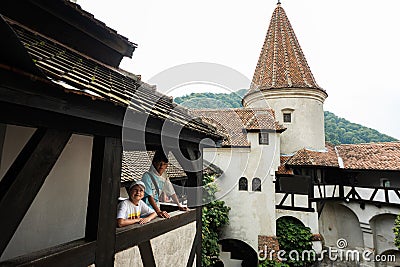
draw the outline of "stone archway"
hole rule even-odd
[[[389,250],[382,252],[379,256],[379,258],[380,262],[376,262],[376,266],[381,267],[391,267],[400,266],[400,251],[396,249],[397,250]]]
[[[396,246],[394,244],[394,240],[395,236],[392,230],[393,229],[396,216],[392,214],[380,214],[373,217],[370,221],[371,228],[373,232],[374,246],[376,253],[380,254],[386,251],[397,250]]]
[[[363,248],[364,244],[363,233],[361,229],[359,220],[356,214],[349,208],[343,205],[336,203],[326,203],[322,212],[319,219],[319,226],[320,232],[323,237],[325,241],[325,246],[332,247],[337,247],[337,243],[339,239],[345,239],[347,244],[346,248],[352,249],[359,248]]]

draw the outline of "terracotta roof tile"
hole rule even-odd
[[[267,33],[259,58],[254,74],[251,86],[248,94],[257,90],[262,90],[274,88],[289,88],[293,87],[300,88],[308,88],[321,89],[316,82],[308,65],[299,43],[283,8],[279,3],[273,13]]]
[[[278,168],[278,172],[277,170],[276,174],[281,175],[294,175],[293,170],[289,167],[286,164],[286,162],[292,157],[290,156],[281,156],[280,159],[280,166]]]
[[[346,169],[379,170],[400,170],[400,142],[388,142],[384,143],[374,143],[362,144],[340,145],[336,147],[339,155],[343,162],[343,167]]]
[[[9,19],[4,18],[9,25],[14,31],[17,37],[36,66],[44,75],[56,85],[64,87],[64,90],[73,93],[84,93],[94,99],[101,99],[115,103],[119,105],[127,107],[134,112],[149,114],[150,116],[175,123],[189,129],[215,136],[215,129],[190,116],[186,108],[173,103],[172,98],[156,91],[155,88],[141,81],[139,77],[137,76],[99,62],[75,50]]]
[[[135,180],[140,180],[143,174],[144,173],[149,170],[155,151],[123,151],[121,182],[129,182]],[[166,172],[171,181],[178,179],[188,177],[184,171],[177,160],[172,153],[169,153],[168,158],[170,163],[167,167]],[[218,167],[204,160],[203,161],[204,168],[203,173],[210,175],[215,175],[219,176],[223,172]]]
[[[330,144],[326,144],[326,151],[315,151],[304,148],[296,152],[285,164],[290,165],[296,166],[294,165],[305,166],[322,166],[339,167],[338,161],[334,146]]]
[[[286,129],[276,121],[274,112],[270,109],[263,109],[239,108],[237,109],[192,109],[191,112],[194,116],[200,117],[203,121],[216,127],[217,133],[226,137],[222,144],[224,146],[248,146],[250,145],[247,139],[247,135],[246,131],[262,130],[282,132]]]

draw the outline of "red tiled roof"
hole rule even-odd
[[[34,31],[12,20],[4,18],[12,29],[28,54],[32,59],[34,66],[56,85],[64,87],[66,92],[85,94],[89,96],[93,99],[101,99],[112,102],[125,107],[134,112],[148,114],[152,117],[166,120],[189,129],[207,134],[211,136],[215,136],[215,129],[205,124],[198,120],[194,120],[188,113],[187,109],[174,103],[171,97],[162,94],[156,91],[155,88],[143,82],[136,76],[112,67],[97,61],[70,48],[48,37]]]
[[[203,121],[216,127],[217,133],[226,137],[222,144],[224,146],[248,146],[250,145],[247,139],[247,135],[246,131],[263,130],[281,132],[286,129],[275,120],[275,115],[272,109],[263,109],[239,108],[237,109],[192,109],[191,113],[195,116],[201,117]]]
[[[334,146],[330,144],[326,144],[326,151],[315,151],[304,148],[296,152],[286,163],[288,165],[315,166],[322,166],[339,167],[338,161]]]
[[[391,170],[400,171],[400,142],[387,142],[385,143],[351,144],[334,146],[330,144],[326,145],[327,152],[314,151],[303,148],[291,156],[281,156],[281,165],[278,170],[277,174],[292,174],[289,166],[311,166],[334,167],[338,167],[346,169],[361,170]]]
[[[400,142],[388,142],[384,143],[374,143],[362,144],[340,145],[336,147],[339,155],[343,162],[343,167],[346,169],[379,170],[400,170]]]
[[[259,58],[254,74],[251,87],[248,93],[254,92],[256,90],[262,90],[274,88],[289,88],[293,87],[300,88],[308,88],[321,89],[316,82],[308,65],[299,43],[283,8],[279,3],[273,13],[267,33]]]
[[[292,175],[294,174],[292,169],[287,166],[286,167],[286,162],[292,157],[290,156],[281,156],[280,159],[280,163],[281,163],[279,167],[278,168],[278,172],[277,170],[276,174],[281,175]]]
[[[135,180],[140,180],[143,174],[144,173],[149,170],[155,151],[123,151],[123,155],[121,177],[121,182],[129,182]],[[171,181],[178,179],[187,177],[185,172],[177,160],[172,153],[169,153],[168,158],[170,163],[167,168],[166,172]],[[204,168],[203,173],[210,175],[215,175],[219,176],[222,172],[218,167],[203,160],[203,164]]]

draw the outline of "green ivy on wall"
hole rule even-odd
[[[313,262],[313,258],[309,259],[308,258],[302,259],[301,256],[304,250],[312,251],[312,243],[311,241],[312,235],[311,231],[309,227],[305,227],[301,222],[296,219],[292,217],[283,217],[278,219],[277,224],[277,235],[279,243],[279,249],[284,251],[287,253],[283,257],[287,259],[287,261],[281,262],[269,260],[263,262],[258,266],[263,267],[302,267],[311,266]],[[287,255],[292,251],[297,251],[299,256],[299,260],[293,260]]]
[[[396,247],[400,249],[400,214],[396,217],[394,226],[393,231],[395,236],[394,243]]]
[[[206,193],[203,199],[204,202],[209,204],[204,205],[202,209],[202,267],[214,266],[219,260],[219,244],[218,246],[219,237],[224,226],[229,223],[229,213],[230,207],[226,206],[224,201],[217,200],[213,200],[214,196],[218,189],[214,182],[216,178],[213,176],[205,176],[203,180],[204,184],[206,188]]]

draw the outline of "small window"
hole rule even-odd
[[[247,178],[243,177],[242,176],[239,180],[239,191],[248,191],[248,182]]]
[[[293,114],[289,113],[285,112],[284,114],[283,112],[283,122],[286,123],[291,123],[292,121],[292,117],[291,115]]]
[[[269,145],[269,133],[265,132],[260,132],[259,135],[259,144],[265,145]]]
[[[386,187],[390,187],[391,185],[390,184],[390,180],[385,178],[384,178],[382,179],[381,180],[381,186]]]
[[[258,178],[254,178],[252,181],[252,191],[261,191],[261,180]]]

